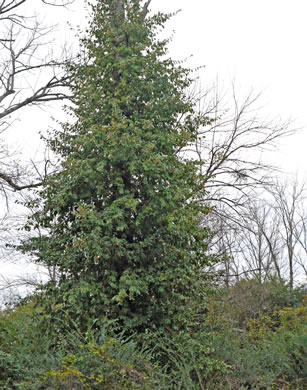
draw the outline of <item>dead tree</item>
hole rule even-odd
[[[274,246],[270,247],[270,234],[261,222],[261,218],[252,223],[258,228],[252,232],[244,229],[249,226],[244,217],[248,208],[251,213],[251,199],[255,199],[257,193],[272,182],[271,178],[275,168],[261,159],[263,151],[276,148],[276,143],[279,139],[292,133],[288,121],[280,122],[261,119],[261,112],[258,108],[259,95],[251,93],[244,99],[239,101],[233,85],[230,100],[225,104],[226,97],[221,95],[217,86],[203,93],[196,88],[190,93],[190,98],[195,100],[198,105],[198,118],[200,124],[197,138],[194,143],[184,150],[178,152],[185,158],[195,158],[199,163],[199,168],[207,179],[206,183],[207,195],[201,201],[211,209],[209,215],[204,217],[203,223],[211,226],[212,231],[217,233],[214,246],[218,253],[224,248],[223,260],[227,281],[230,274],[238,275],[243,271],[247,275],[247,268],[255,270],[263,276],[270,263],[270,269],[275,260],[275,267],[278,277],[281,278]],[[248,234],[254,243],[258,238],[258,262],[253,254],[252,264],[244,270],[237,254],[243,250],[239,245],[232,245],[234,239],[242,245],[249,240]],[[262,261],[263,250],[267,255],[266,266]],[[225,265],[225,258],[229,263]]]
[[[218,255],[222,241],[225,250],[217,269],[223,269],[225,273],[232,269],[239,270],[235,274],[256,278],[262,283],[272,277],[277,279],[280,283],[287,282],[290,289],[307,274],[307,227],[306,200],[306,191],[304,183],[299,183],[297,179],[293,181],[281,181],[275,179],[275,184],[263,189],[263,191],[247,201],[240,209],[240,214],[227,216],[225,209],[207,217],[213,219],[213,228],[218,227],[215,232],[215,239],[212,250]],[[225,256],[229,264],[225,267]],[[229,246],[225,245],[229,241]]]
[[[239,213],[240,205],[244,204],[254,190],[268,184],[274,168],[271,164],[267,164],[261,157],[264,150],[274,150],[279,139],[293,133],[289,126],[289,121],[281,122],[274,120],[263,120],[258,106],[259,94],[250,93],[246,98],[240,100],[237,95],[233,85],[230,99],[226,105],[217,87],[214,87],[203,95],[199,92],[195,94],[199,106],[198,111],[200,125],[197,139],[184,153],[192,153],[198,161],[203,174],[207,177],[206,187],[208,192],[204,202],[208,202],[212,205],[223,203],[227,209],[232,208]]]
[[[42,25],[29,11],[30,2],[26,0],[1,0],[0,5],[0,134],[6,131],[12,124],[17,113],[27,107],[36,105],[40,106],[53,101],[60,101],[68,98],[68,80],[63,69],[66,59],[61,55],[54,55],[50,38],[54,29]],[[17,165],[15,161],[9,161],[11,153],[2,143],[0,153],[0,191],[4,192],[10,189],[17,191],[38,186],[39,182],[31,177],[27,177],[27,170]],[[41,0],[45,5],[64,6],[69,4],[74,0],[59,0],[49,1]],[[32,9],[33,15],[36,9]]]
[[[38,9],[33,6],[49,7],[54,6],[66,7],[74,0],[39,0],[33,3],[27,0],[0,0],[0,155],[0,200],[2,206],[0,216],[0,252],[1,262],[17,262],[16,252],[5,247],[7,243],[15,243],[21,233],[19,229],[25,218],[25,210],[13,203],[19,198],[26,195],[24,191],[40,186],[43,179],[48,173],[49,160],[47,158],[38,171],[30,162],[26,165],[18,161],[15,151],[8,148],[2,137],[9,132],[14,131],[13,124],[23,126],[22,120],[15,124],[16,118],[32,105],[42,107],[57,101],[62,101],[69,98],[68,80],[63,67],[67,59],[67,51],[54,50],[52,39],[54,27],[49,27],[43,24],[34,16]],[[5,275],[0,275],[0,289],[9,287]],[[10,203],[14,204],[13,210],[7,209]],[[11,193],[18,191],[18,195]],[[20,277],[16,278],[21,281]]]
[[[270,188],[269,191],[273,198],[273,203],[276,213],[279,217],[280,222],[279,229],[286,254],[286,260],[288,265],[289,283],[290,288],[293,289],[297,263],[296,259],[300,258],[299,243],[301,247],[304,239],[304,219],[302,219],[300,213],[306,200],[304,184],[299,184],[298,179],[291,182],[287,181],[283,182],[277,181],[276,186]],[[306,262],[301,262],[304,269]]]

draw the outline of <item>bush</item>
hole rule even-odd
[[[24,380],[30,380],[37,377],[43,373],[46,367],[51,367],[56,368],[62,355],[61,350],[53,350],[51,347],[51,342],[45,334],[41,332],[37,318],[37,311],[33,307],[33,302],[23,304],[4,310],[0,313],[0,389],[11,390],[20,389],[19,384]]]
[[[190,325],[186,330],[177,333],[171,330],[148,332],[127,337],[114,321],[96,320],[85,334],[81,334],[76,325],[71,321],[64,326],[71,331],[64,334],[46,334],[41,326],[39,306],[35,308],[32,299],[0,312],[0,388],[4,390],[111,390],[123,389],[172,390],[237,390],[242,389],[301,390],[307,387],[307,298],[299,306],[285,307],[273,311],[269,308],[254,318],[240,314],[242,325],[237,321],[229,322],[237,326],[225,326],[227,318],[231,318],[232,313],[238,314],[243,306],[229,308],[226,293],[212,299],[206,322],[200,323],[199,308],[192,306],[186,314],[190,319]],[[205,310],[200,310],[203,316]],[[195,317],[189,317],[193,312]]]
[[[46,372],[34,383],[30,386],[24,383],[25,389],[32,390],[45,389],[60,390],[69,389],[79,390],[86,389],[91,390],[110,389],[114,390],[129,389],[133,390],[142,389],[162,389],[164,379],[162,374],[157,367],[152,365],[149,361],[148,357],[138,351],[135,343],[132,341],[111,337],[103,333],[100,343],[92,341],[80,341],[74,347],[73,353],[68,354],[62,359],[61,366],[56,370],[51,370]]]
[[[39,309],[34,309],[31,302],[2,312],[0,318],[0,390],[52,390],[89,389],[93,390],[108,389],[168,389],[162,370],[158,366],[151,363],[149,353],[140,352],[136,343],[121,336],[115,337],[112,328],[112,324],[104,322],[99,332],[90,331],[84,336],[79,333],[77,329],[72,329],[70,333],[59,336],[57,340],[48,336],[41,330],[40,323]]]
[[[196,332],[180,332],[177,334],[167,333],[152,333],[147,334],[147,339],[144,345],[150,351],[151,359],[159,364],[167,376],[170,389],[192,390],[203,389],[207,389],[210,382],[214,382],[215,378],[228,372],[228,367],[219,359],[213,357],[212,341],[204,329],[200,329]]]
[[[209,313],[208,319],[215,318],[213,325],[209,323],[209,328],[213,333],[213,344],[215,348],[214,356],[218,359],[223,359],[225,363],[231,366],[232,372],[225,376],[220,378],[215,388],[228,389],[288,389],[304,389],[307,385],[307,304],[307,300],[301,301],[301,306],[281,308],[274,310],[283,300],[277,301],[274,290],[265,292],[271,300],[272,307],[267,307],[266,312],[261,312],[253,318],[248,314],[252,312],[252,308],[245,311],[246,306],[242,306],[240,300],[238,304],[233,300],[233,308],[228,307],[227,296],[223,295],[224,313],[220,310],[216,319],[213,312]],[[234,318],[231,326],[224,326],[225,318]],[[283,287],[279,291],[284,293],[277,295],[285,297]],[[220,309],[219,303],[215,300],[214,305]]]
[[[184,333],[172,334],[148,332],[144,335],[138,335],[128,338],[120,331],[114,322],[95,322],[90,330],[83,336],[71,321],[65,328],[71,327],[71,331],[56,338],[56,333],[46,335],[41,326],[39,308],[35,308],[31,302],[3,312],[0,321],[0,388],[4,390],[26,390],[89,389],[93,390],[108,389],[133,389],[189,390],[206,388],[209,377],[213,378],[218,374],[225,372],[226,368],[219,360],[212,358],[212,350],[206,332],[200,329]]]
[[[221,290],[211,298],[208,307],[208,312],[206,320],[207,326],[214,330],[229,328],[236,329],[239,331],[246,328],[246,323],[252,319],[257,319],[261,316],[266,315],[271,315],[275,312],[286,307],[297,307],[301,305],[307,293],[306,287],[301,286],[291,290],[288,285],[273,278],[269,281],[262,283],[255,279],[247,280],[242,280],[229,288]]]

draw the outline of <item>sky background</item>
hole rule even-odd
[[[258,116],[265,118],[272,118],[277,121],[292,120],[291,128],[300,129],[296,134],[279,142],[278,151],[265,156],[268,160],[285,171],[293,174],[297,171],[301,177],[307,177],[307,112],[306,108],[307,96],[307,25],[306,21],[307,9],[307,0],[157,0],[152,0],[151,8],[153,12],[159,11],[170,12],[181,10],[168,24],[165,34],[173,34],[173,40],[170,46],[170,55],[176,59],[188,58],[187,64],[193,67],[206,66],[201,73],[201,84],[204,89],[209,88],[216,80],[224,93],[230,90],[233,82],[239,96],[243,99],[252,90],[256,93],[261,93],[261,97],[255,107],[259,107]],[[55,118],[61,117],[59,110],[46,108],[45,111],[30,109],[24,110],[7,138],[12,147],[22,150],[25,160],[30,154],[34,160],[39,153],[39,132],[53,126],[50,116],[50,111]],[[60,8],[36,9],[48,24],[58,24],[58,32],[54,37],[56,47],[61,47],[67,40],[71,45],[74,41],[74,34],[67,25],[67,20],[75,30],[78,25],[84,28],[87,14],[83,0],[77,0],[66,11]],[[16,268],[2,266],[2,272],[5,268],[12,273],[16,273]]]
[[[307,96],[307,25],[306,21],[307,5],[306,0],[152,0],[151,10],[167,12],[181,11],[168,22],[165,34],[174,36],[170,46],[170,55],[176,59],[188,59],[186,64],[193,67],[204,66],[201,75],[202,89],[210,88],[213,82],[217,82],[222,93],[230,91],[233,82],[239,98],[244,99],[251,90],[261,95],[256,106],[260,117],[277,122],[291,120],[291,129],[298,129],[297,134],[279,142],[277,153],[265,157],[287,172],[298,173],[305,178],[307,174],[307,112],[306,108]],[[58,33],[55,37],[55,46],[60,48],[65,42],[74,43],[74,34],[67,24],[67,20],[75,30],[79,24],[84,29],[87,13],[84,0],[75,0],[74,4],[66,10],[57,7],[41,8],[40,15],[45,18],[45,23],[58,23]],[[22,116],[23,123],[28,122],[26,126],[16,126],[16,130],[9,135],[10,142],[33,155],[37,150],[37,134],[53,124],[49,119],[50,113],[49,107],[45,112],[34,113],[30,110],[25,111]],[[52,111],[55,118],[60,115],[58,111]]]
[[[201,73],[201,84],[203,89],[210,88],[213,82],[217,82],[222,93],[230,91],[233,83],[240,99],[244,99],[250,91],[261,95],[256,105],[259,117],[277,122],[291,120],[291,129],[298,129],[297,134],[279,142],[278,153],[270,154],[266,158],[287,172],[298,172],[304,177],[307,173],[307,112],[306,108],[307,96],[307,24],[305,20],[307,13],[307,2],[302,0],[152,0],[151,7],[153,12],[161,11],[168,12],[181,11],[168,22],[165,35],[173,35],[173,40],[170,45],[170,55],[176,59],[187,59],[186,64],[192,67],[205,66]],[[40,10],[40,16],[44,18],[47,24],[58,23],[58,32],[55,36],[55,47],[62,47],[64,43],[73,44],[75,37],[67,22],[75,29],[80,25],[82,30],[86,24],[87,13],[84,0],[75,0],[74,4],[66,10],[56,7],[45,7]],[[48,107],[45,113],[26,109],[20,117],[25,125],[16,127],[8,136],[10,143],[30,154],[35,155],[37,151],[38,133],[53,125],[49,119],[51,110]],[[58,109],[52,112],[55,118],[61,116]]]
[[[306,149],[307,139],[307,112],[306,108],[307,98],[307,25],[306,21],[307,9],[307,2],[303,0],[182,0],[172,1],[152,0],[152,9],[170,12],[175,9],[183,9],[171,22],[171,27],[175,32],[170,52],[180,59],[193,54],[193,65],[206,65],[201,82],[204,87],[216,78],[224,90],[230,89],[233,81],[242,99],[251,90],[262,95],[259,101],[259,115],[264,118],[289,119],[293,121],[291,127],[300,129],[299,133],[283,141],[280,145],[279,152],[268,157],[285,170],[294,172],[298,170],[303,177],[306,173],[307,153]]]

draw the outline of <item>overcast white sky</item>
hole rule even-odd
[[[261,102],[262,107],[260,115],[281,118],[285,120],[291,117],[294,121],[293,127],[301,127],[301,132],[282,142],[278,153],[274,154],[275,163],[287,171],[299,171],[301,176],[307,176],[307,47],[306,43],[307,37],[307,0],[152,0],[151,10],[169,12],[183,10],[169,22],[167,31],[174,32],[174,38],[170,48],[170,54],[178,60],[194,55],[189,64],[194,66],[205,65],[202,82],[204,88],[217,78],[224,90],[231,86],[233,80],[243,96],[252,89],[257,92],[263,92]],[[46,119],[43,123],[39,116],[35,117],[30,111],[25,113],[28,125],[17,126],[13,138],[18,145],[34,150],[33,141],[39,130],[43,130],[50,124]],[[76,0],[69,12],[59,9],[48,9],[45,22],[64,23],[67,19],[75,26],[80,23],[84,24],[84,0]],[[64,41],[69,34],[67,28],[65,34],[61,28],[60,40]]]
[[[170,53],[176,60],[193,56],[187,63],[192,66],[205,65],[205,70],[202,74],[202,86],[210,85],[218,77],[219,84],[224,91],[230,88],[233,81],[243,97],[252,89],[263,94],[258,104],[263,108],[258,112],[260,116],[286,120],[290,118],[294,121],[292,127],[301,129],[299,133],[281,142],[279,152],[269,157],[285,170],[293,172],[298,170],[303,177],[307,172],[307,153],[304,148],[307,143],[307,34],[307,0],[152,0],[151,8],[154,12],[158,11],[171,12],[181,9],[182,11],[168,23],[167,31],[170,35],[174,30],[174,39],[170,46]],[[85,0],[75,0],[69,11],[64,11],[60,8],[48,8],[45,22],[64,23],[69,20],[72,25],[85,24]],[[25,137],[17,131],[15,142],[31,146],[31,137]],[[33,136],[46,125],[38,121],[33,126],[33,120],[30,131]],[[61,43],[69,36],[68,27],[63,34],[63,25],[59,29]]]
[[[292,118],[294,122],[293,127],[298,127],[302,129],[299,134],[284,141],[281,146],[279,155],[275,157],[277,163],[285,169],[293,171],[299,169],[302,176],[307,173],[307,62],[307,4],[306,0],[152,0],[152,9],[157,10],[170,11],[177,9],[183,9],[171,22],[171,28],[175,30],[174,40],[171,49],[175,56],[179,58],[186,57],[193,53],[193,60],[195,65],[206,65],[206,70],[204,75],[208,77],[208,82],[218,76],[219,81],[226,89],[234,79],[236,84],[243,94],[252,89],[257,92],[262,92],[261,100],[263,116],[280,117],[284,119]],[[202,83],[205,87],[206,79]]]

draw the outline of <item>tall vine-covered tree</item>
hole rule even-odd
[[[197,116],[187,90],[192,81],[191,71],[177,64],[167,56],[167,40],[158,40],[157,35],[171,15],[159,14],[148,16],[149,1],[142,4],[140,0],[98,0],[93,9],[93,15],[86,37],[82,40],[83,50],[82,61],[77,65],[70,65],[68,70],[72,81],[74,123],[63,124],[61,131],[55,132],[50,143],[63,162],[61,171],[47,179],[36,203],[37,210],[29,221],[26,229],[39,229],[42,234],[23,243],[23,251],[36,255],[36,261],[47,266],[56,266],[59,280],[48,283],[45,287],[47,297],[46,310],[56,317],[70,317],[82,330],[92,321],[104,317],[118,320],[126,329],[141,331],[151,328],[180,327],[184,322],[184,315],[201,284],[202,269],[209,261],[206,252],[207,229],[200,226],[201,214],[207,211],[197,201],[204,196],[204,178],[197,162],[178,156],[178,151],[196,140],[197,130],[206,120]]]

